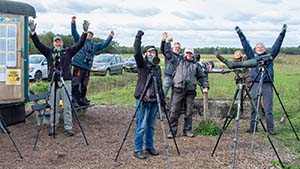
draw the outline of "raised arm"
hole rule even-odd
[[[140,29],[137,33],[136,38],[135,36],[134,47],[134,55],[137,65],[138,68],[142,68],[145,67],[145,63],[142,55],[141,45],[141,41],[142,37],[144,34],[145,33],[141,30]]]
[[[87,33],[89,26],[90,23],[86,20],[84,20],[83,27],[84,32],[82,34],[80,39],[78,43],[77,43],[71,47],[71,56],[73,57],[83,46],[85,42],[87,35]]]
[[[168,37],[168,33],[167,32],[163,32],[162,37],[160,49],[162,54],[165,55],[165,48],[166,38]]]
[[[248,59],[251,59],[255,57],[254,54],[254,53],[248,41],[242,31],[237,25],[235,28],[235,29],[239,37],[245,53],[247,55]]]
[[[109,35],[105,41],[104,42],[96,43],[95,47],[94,48],[94,53],[98,52],[103,49],[107,47],[110,43],[112,40],[114,35],[114,31],[111,31]]]
[[[72,17],[71,26],[71,32],[74,42],[77,43],[79,41],[80,37],[80,36],[77,30],[76,25],[76,17],[74,16]]]
[[[51,50],[52,49],[48,47],[41,43],[35,31],[36,27],[37,24],[33,22],[35,21],[31,20],[30,20],[28,24],[31,34],[31,38],[35,46],[40,52],[41,53],[45,56],[48,57],[49,54]]]
[[[275,58],[278,54],[279,52],[283,41],[286,33],[287,26],[288,25],[284,24],[280,33],[273,45],[271,50],[271,54],[273,57],[274,60]]]
[[[171,43],[173,39],[170,37],[169,36],[166,40],[165,47],[165,57],[169,60],[172,65],[176,66],[178,61],[178,60],[174,54],[173,53],[171,48],[171,44],[170,41]]]
[[[79,42],[75,43],[74,45],[70,47],[71,49],[71,56],[73,57],[83,46],[85,42],[87,35],[87,33],[85,32],[83,32],[80,38]]]

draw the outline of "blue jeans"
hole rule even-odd
[[[173,78],[172,76],[167,76],[165,75],[164,79],[163,90],[165,97],[166,97],[169,90],[171,87],[171,97],[173,94],[173,87],[174,83]]]
[[[156,115],[158,108],[158,104],[156,103],[150,103],[142,102],[138,108],[137,112],[136,113],[136,127],[134,139],[134,152],[143,151],[143,144],[145,141],[145,148],[148,149],[154,148],[154,129],[155,125]],[[140,99],[136,99],[136,107],[138,104]]]

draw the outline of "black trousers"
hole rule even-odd
[[[73,101],[78,102],[85,102],[86,100],[87,86],[89,81],[90,71],[85,69],[84,69],[74,66],[73,69],[72,87],[72,95]]]
[[[182,110],[182,106],[184,105],[185,102],[186,107],[185,112],[184,123],[183,132],[192,131],[192,111],[194,104],[194,99],[196,95],[196,91],[194,90],[186,90],[175,88],[174,87],[174,92],[171,109],[170,121],[171,127],[175,135],[177,133],[178,121],[179,118]]]

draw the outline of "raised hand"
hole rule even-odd
[[[235,29],[237,33],[237,34],[241,34],[242,32],[242,30],[238,27],[240,26],[236,26]]]
[[[29,28],[31,32],[35,32],[36,26],[38,24],[34,23],[34,20],[30,20],[28,23]]]
[[[76,19],[76,16],[72,16],[71,21],[73,23],[75,23]]]
[[[163,32],[162,35],[162,41],[165,41],[167,39],[168,35],[168,33],[167,32]]]
[[[85,20],[84,20],[83,24],[83,28],[84,32],[87,32],[90,24],[89,21]]]
[[[141,30],[138,30],[136,37],[137,37],[141,38],[144,34],[145,33]]]
[[[109,36],[113,37],[115,35],[114,31],[110,31]]]
[[[169,43],[173,41],[173,38],[169,36],[166,38],[166,42],[170,42]]]
[[[287,25],[285,23],[282,27],[282,31],[286,31],[287,27]]]

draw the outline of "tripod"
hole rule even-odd
[[[263,80],[265,75],[266,75],[269,80],[270,78],[270,82],[272,86],[272,88],[275,92],[275,93],[286,116],[291,127],[298,141],[300,141],[300,140],[294,127],[284,106],[277,90],[274,84],[271,79],[271,77],[265,64],[261,64],[261,66],[259,70],[259,72],[255,78],[255,79],[251,85],[249,91],[254,85],[260,74],[260,80],[258,86],[258,96],[257,105],[257,110],[259,110],[258,108],[259,108],[262,97]],[[260,117],[256,113],[254,125],[254,129],[258,128],[257,127],[257,122]],[[255,130],[253,130],[253,139],[254,141]],[[252,142],[252,148],[253,146],[253,140]]]
[[[227,113],[227,116],[222,128],[222,129],[212,153],[211,156],[213,156],[215,152],[221,138],[223,134],[233,119],[234,117],[235,119],[235,126],[234,130],[235,132],[233,141],[234,147],[233,153],[232,168],[233,169],[235,168],[236,156],[237,144],[238,138],[238,134],[239,122],[241,113],[243,110],[243,99],[244,101],[243,94],[244,89],[246,92],[246,96],[244,97],[248,96],[251,104],[251,106],[255,111],[256,114],[258,114],[258,110],[255,106],[254,102],[251,98],[249,91],[246,85],[243,71],[244,67],[239,69],[235,69],[234,71],[236,75],[236,79],[242,79],[238,81],[236,92],[235,92],[233,100],[229,109]],[[275,147],[270,138],[269,134],[266,135],[278,159],[282,167],[284,168],[284,166],[279,156]],[[237,100],[237,108],[236,112],[231,112],[231,111],[236,100]],[[266,128],[261,119],[259,119],[264,131],[267,132]]]
[[[57,110],[56,97],[58,88],[62,88],[64,89],[67,96],[69,103],[70,101],[71,108],[73,111],[75,115],[75,118],[77,122],[81,132],[84,138],[86,145],[90,145],[89,144],[86,137],[81,125],[81,123],[80,123],[77,111],[74,106],[72,102],[68,91],[65,85],[65,83],[62,76],[60,71],[57,68],[53,73],[53,75],[51,80],[47,98],[50,96],[53,85],[54,83],[54,96],[53,111],[53,138],[55,138],[56,122],[56,113],[59,113],[55,111]],[[43,121],[45,113],[46,108],[46,104],[41,115],[42,116],[36,137],[33,150],[35,150],[39,137],[41,129],[43,125]],[[58,82],[60,81],[62,85],[60,87],[58,83]],[[52,128],[51,124],[50,125]],[[52,123],[51,121],[50,123]]]
[[[23,159],[23,158],[14,140],[11,136],[10,133],[11,133],[7,127],[7,126],[1,114],[0,115],[0,128],[3,132],[4,133],[7,135],[13,144],[20,158]]]
[[[131,120],[128,128],[127,131],[115,158],[115,160],[116,162],[118,158],[123,145],[124,145],[125,141],[127,137],[131,126],[136,116],[136,114],[140,106],[148,88],[150,87],[150,82],[152,81],[153,86],[155,91],[156,97],[158,104],[158,108],[159,114],[162,130],[164,142],[164,145],[166,153],[168,160],[168,165],[170,169],[171,167],[171,161],[169,157],[169,153],[168,148],[169,147],[167,143],[166,134],[163,122],[162,114],[162,110],[161,101],[158,89],[158,86],[157,77],[151,74],[149,74],[144,88],[140,97],[139,100],[136,110]],[[178,154],[179,156],[180,154],[174,134],[172,130],[171,131],[173,136],[173,140]],[[164,112],[168,122],[170,128],[171,130],[171,127],[169,117],[166,111],[165,106],[164,108]]]

